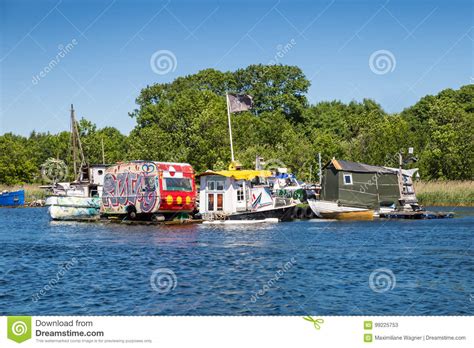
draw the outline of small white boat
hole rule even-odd
[[[48,210],[50,217],[54,220],[95,220],[99,218],[100,201],[100,197],[84,197],[62,196],[51,196],[46,199],[46,203],[45,205],[49,207]]]
[[[309,199],[308,202],[309,205],[315,214],[319,217],[329,219],[345,219],[368,220],[372,220],[374,216],[374,211],[370,209],[345,206],[337,205],[339,204],[335,202],[318,200],[313,199]]]

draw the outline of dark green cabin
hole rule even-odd
[[[353,162],[333,159],[323,167],[323,173],[321,185],[321,200],[338,202],[341,206],[348,206],[373,209],[383,206],[399,205],[400,193],[399,182],[397,172],[384,167],[375,166]]]

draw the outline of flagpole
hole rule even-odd
[[[226,93],[227,114],[228,116],[229,135],[230,139],[231,158],[232,162],[234,162],[234,157],[233,144],[232,135],[231,120],[230,113],[229,100],[228,93]]]

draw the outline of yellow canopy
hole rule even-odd
[[[220,171],[207,171],[203,173],[199,174],[199,176],[210,175],[218,175],[227,177],[231,177],[237,180],[251,180],[256,177],[271,177],[272,175],[271,171],[265,170],[224,170]]]

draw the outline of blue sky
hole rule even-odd
[[[251,64],[275,62],[299,66],[313,83],[308,94],[310,102],[339,99],[346,102],[370,97],[378,102],[389,112],[399,112],[426,94],[434,94],[445,88],[456,88],[474,81],[473,37],[473,1],[376,1],[313,0],[287,1],[189,1],[142,1],[122,0],[50,1],[0,0],[0,75],[1,79],[0,102],[0,134],[11,132],[26,135],[33,130],[56,132],[68,129],[69,104],[74,103],[78,116],[92,120],[100,127],[111,125],[127,134],[134,126],[134,121],[127,114],[136,107],[134,100],[143,86],[167,81],[210,67],[225,71],[245,67]],[[170,51],[173,56],[169,72],[163,71],[152,58],[157,51]],[[45,69],[54,60],[52,67]]]

